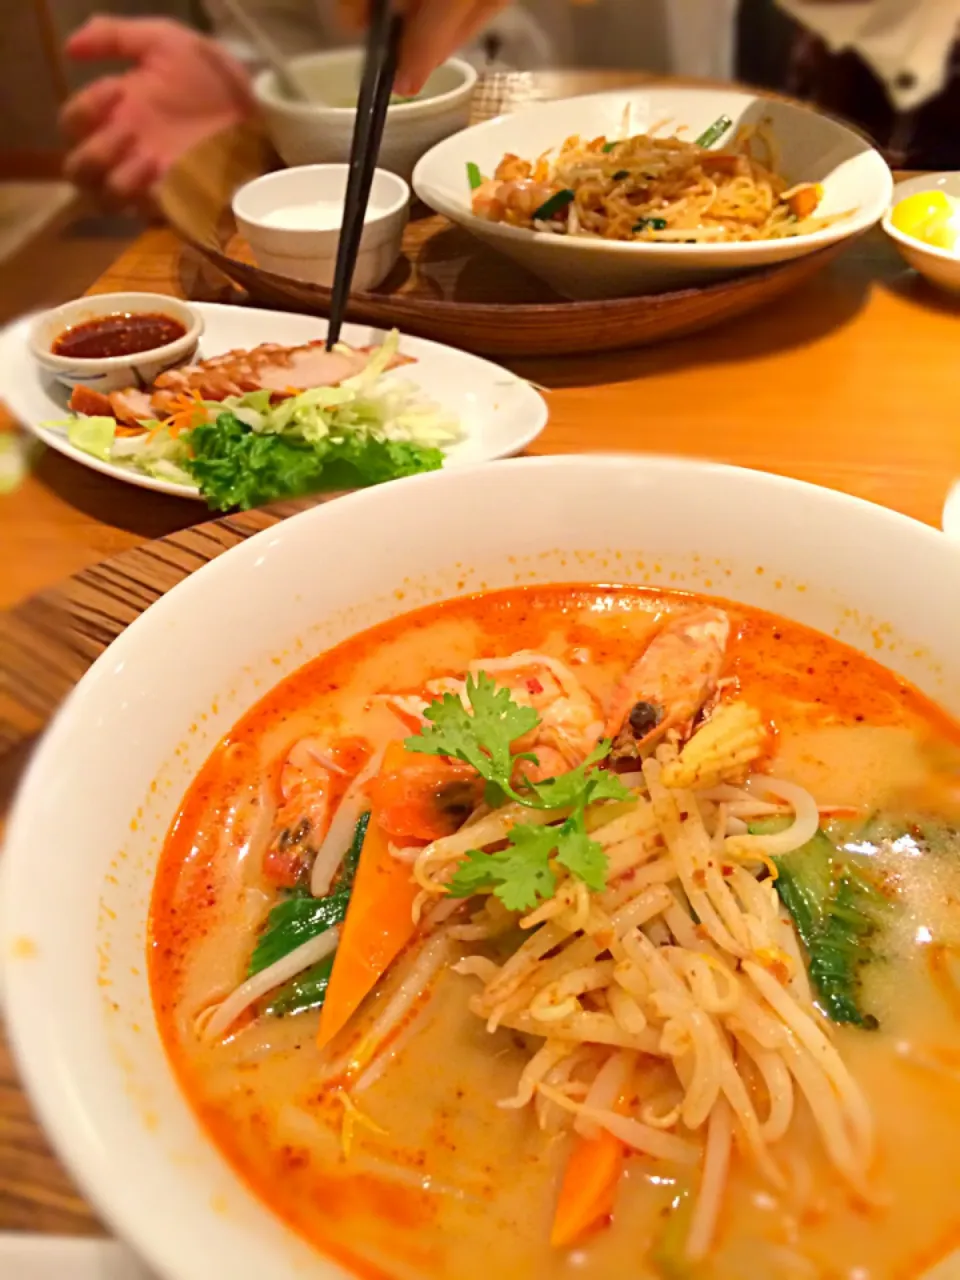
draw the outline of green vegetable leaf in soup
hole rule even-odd
[[[291,1016],[322,1007],[324,1002],[332,971],[335,955],[331,955],[296,977],[275,992],[265,1010],[268,1015],[279,1017]]]
[[[323,898],[316,898],[304,890],[299,890],[284,898],[272,908],[249,961],[248,976],[261,972],[312,938],[343,922],[346,916],[357,867],[370,816],[367,812],[357,821],[349,849],[345,854],[338,878],[330,893]]]
[[[872,943],[890,903],[869,880],[852,856],[836,848],[823,831],[819,831],[803,847],[773,859],[778,871],[776,889],[806,949],[808,973],[821,1007],[832,1021],[875,1030],[877,1018],[862,1008],[861,968],[877,956]],[[771,824],[751,824],[751,834],[766,834],[771,828]]]

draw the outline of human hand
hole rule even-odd
[[[508,5],[509,0],[408,0],[401,6],[406,16],[395,85],[397,93],[411,96],[419,92],[433,70],[486,26],[495,15]],[[360,29],[367,24],[369,12],[369,0],[340,0],[341,16],[346,25]]]
[[[76,31],[67,42],[66,53],[75,60],[124,59],[134,64],[126,72],[98,79],[71,97],[61,112],[61,127],[73,146],[65,163],[65,176],[120,202],[138,201],[180,156],[207,136],[246,117],[254,109],[245,69],[215,42],[172,20],[97,16]]]

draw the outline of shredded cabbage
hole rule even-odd
[[[189,456],[185,435],[173,436],[160,423],[153,422],[144,424],[152,430],[142,435],[116,437],[111,452],[111,460],[133,466],[138,470],[153,477],[189,486],[195,483],[183,464]]]
[[[399,347],[399,334],[394,330],[371,356],[363,370],[338,386],[311,388],[271,406],[269,392],[260,391],[205,404],[213,416],[230,410],[240,422],[258,434],[278,434],[315,443],[331,438],[339,441],[352,433],[400,443],[413,443],[428,447],[442,447],[458,440],[462,433],[457,418],[424,398],[418,386],[405,379],[384,376]]]

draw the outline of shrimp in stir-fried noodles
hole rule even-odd
[[[638,758],[672,729],[683,739],[689,735],[696,717],[707,705],[715,693],[725,657],[730,631],[729,619],[723,611],[712,607],[681,615],[670,621],[659,631],[641,656],[626,673],[615,690],[603,731],[604,736],[614,740],[613,758]]]
[[[547,183],[535,181],[527,176],[508,181],[491,180],[482,184],[473,194],[472,207],[475,215],[490,221],[502,222],[519,226],[528,226],[533,215],[550,197],[554,189]]]

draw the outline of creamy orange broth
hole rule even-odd
[[[495,1102],[512,1094],[529,1053],[515,1032],[490,1034],[466,1008],[469,980],[444,973],[411,1035],[398,1039],[393,1063],[363,1097],[363,1109],[386,1133],[356,1129],[349,1160],[340,1147],[341,1107],[318,1085],[317,1014],[261,1021],[213,1048],[199,1043],[192,1020],[214,987],[241,978],[266,899],[244,882],[243,852],[256,821],[259,787],[276,784],[277,761],[304,733],[385,741],[403,735],[397,720],[371,693],[418,688],[428,678],[460,672],[472,660],[532,648],[574,662],[583,683],[601,702],[638,651],[653,614],[691,605],[689,595],[620,587],[540,587],[455,600],[400,617],[349,640],[295,672],[246,714],[201,770],[170,832],[158,872],[151,914],[151,978],[158,1023],[181,1086],[212,1139],[261,1200],[318,1248],[363,1278],[477,1280],[641,1279],[660,1275],[655,1251],[677,1186],[672,1168],[647,1158],[631,1157],[611,1225],[572,1253],[552,1252],[546,1241],[568,1138],[543,1136],[529,1111],[501,1111]],[[865,994],[882,1022],[878,1032],[836,1028],[835,1043],[872,1104],[879,1132],[881,1207],[858,1203],[825,1160],[803,1102],[776,1154],[793,1179],[789,1191],[775,1192],[736,1154],[717,1241],[708,1262],[669,1274],[690,1280],[908,1279],[919,1275],[960,1241],[960,1015],[949,986],[931,980],[931,960],[945,956],[923,940],[960,946],[960,847],[894,869],[910,879],[903,912],[885,945],[884,959],[864,969]],[[740,605],[723,605],[734,623],[726,674],[777,724],[775,772],[809,787],[820,802],[878,807],[894,802],[898,780],[923,774],[917,739],[924,730],[956,740],[959,730],[916,690],[865,656],[807,628]],[[917,1063],[933,1050],[940,1068]]]

